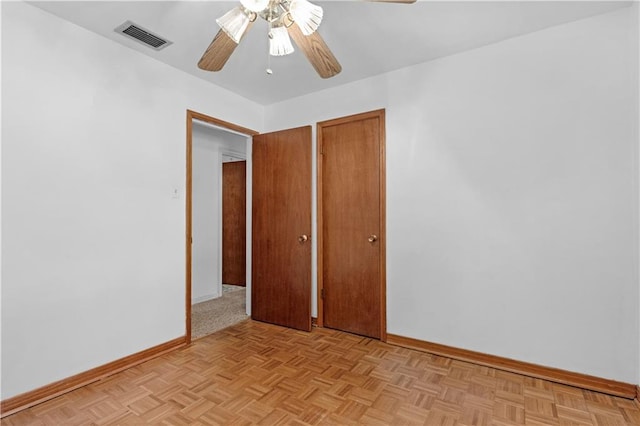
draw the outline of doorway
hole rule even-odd
[[[318,123],[317,131],[318,151],[318,325],[379,339],[386,340],[386,288],[385,181],[385,110],[379,110]]]
[[[185,192],[186,212],[186,336],[187,342],[191,341],[194,329],[194,303],[215,303],[225,307],[221,302],[224,294],[222,282],[222,230],[223,226],[222,213],[222,169],[225,156],[251,161],[251,138],[257,132],[202,114],[187,110],[186,188]],[[245,198],[249,200],[246,205],[245,236],[245,251],[251,248],[251,233],[249,225],[251,220],[250,203],[251,184],[249,172],[246,178],[246,189]],[[250,276],[246,276],[245,284],[248,290],[242,300],[236,301],[242,305],[241,315],[245,316],[250,313]],[[207,315],[213,322],[206,327],[219,326],[218,315]],[[250,263],[250,257],[245,254],[246,263]],[[250,269],[250,265],[245,264],[245,271]]]

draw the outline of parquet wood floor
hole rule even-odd
[[[3,425],[215,425],[305,425],[328,424],[412,425],[416,424],[445,426],[496,425],[640,425],[640,410],[635,402],[390,345],[373,340],[328,329],[314,329],[310,334],[248,320],[237,325],[196,341],[191,345],[3,419]]]

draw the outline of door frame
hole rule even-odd
[[[356,114],[316,123],[316,150],[317,172],[317,232],[317,326],[324,327],[324,305],[322,296],[324,287],[323,278],[323,205],[322,199],[323,189],[322,133],[322,128],[370,118],[378,118],[379,123],[380,147],[380,160],[379,164],[380,180],[379,184],[380,198],[380,223],[379,227],[380,257],[379,269],[380,273],[380,340],[386,342],[387,338],[386,319],[386,154],[385,108],[368,112]]]
[[[191,325],[192,309],[192,303],[191,299],[192,293],[192,194],[192,174],[193,170],[192,153],[193,119],[198,120],[212,125],[218,127],[222,130],[226,130],[244,135],[250,138],[260,133],[259,132],[213,117],[192,110],[186,109],[186,172],[185,195],[185,290],[185,340],[188,345],[192,340],[192,329]]]

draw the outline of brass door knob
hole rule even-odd
[[[303,234],[298,237],[298,241],[301,243],[305,243],[304,242],[308,241],[308,238],[309,239],[307,235]]]
[[[378,237],[374,234],[373,234],[369,236],[368,241],[370,243],[375,243],[373,242],[377,241]]]

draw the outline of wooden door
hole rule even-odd
[[[252,214],[252,318],[258,320],[302,330],[310,331],[311,327],[311,156],[311,126],[254,136],[253,141]]]
[[[384,110],[318,123],[319,172],[318,213],[321,236],[319,243],[318,280],[321,293],[319,307],[323,314],[321,325],[375,338],[386,339],[385,290],[384,163]]]
[[[246,286],[246,161],[224,162],[222,168],[222,283],[229,284]]]

